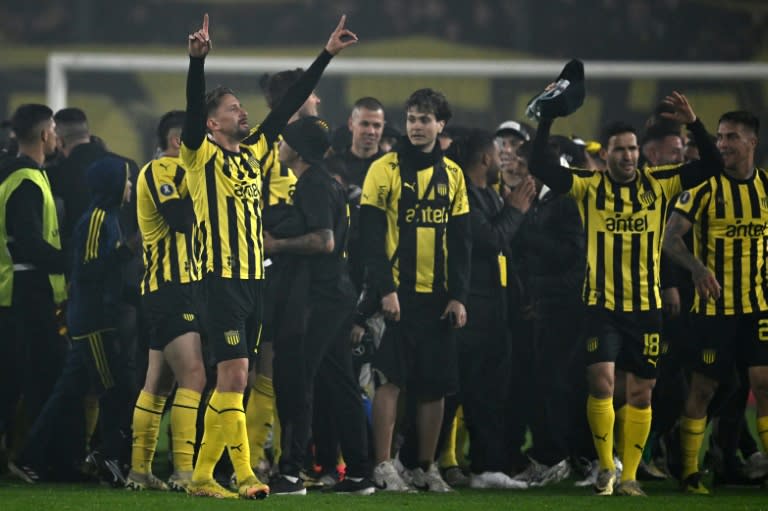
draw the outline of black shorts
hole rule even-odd
[[[646,379],[655,379],[657,375],[657,366],[661,352],[662,315],[661,310],[633,312],[618,312],[600,308],[591,307],[587,309],[584,330],[582,337],[586,351],[586,365],[602,362],[616,362],[616,368]]]
[[[448,297],[431,294],[418,294],[414,296],[402,295],[398,297],[400,302],[401,318],[399,322],[387,321],[386,330],[372,362],[378,384],[391,383],[402,389],[406,388],[418,398],[428,400],[439,399],[447,395],[455,394],[458,390],[457,350],[455,330],[446,321],[440,319],[448,302]]]
[[[759,312],[755,313],[725,316],[692,315],[693,347],[688,353],[688,365],[691,370],[718,381],[729,378],[735,365],[739,368],[768,365],[768,312]]]
[[[216,363],[229,360],[254,357],[261,335],[263,280],[255,280],[228,279],[209,274],[204,278],[205,296],[208,306],[208,318],[209,324],[208,335],[210,350]]]
[[[199,281],[185,284],[168,284],[155,291],[142,295],[142,309],[145,316],[150,335],[149,349],[162,350],[172,341],[183,334],[191,332],[200,333],[202,324],[200,316],[201,309],[200,300]]]

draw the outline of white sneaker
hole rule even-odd
[[[745,465],[744,470],[745,474],[751,479],[760,479],[768,475],[768,454],[758,451],[749,456]]]
[[[559,462],[549,467],[545,468],[545,470],[540,473],[538,478],[529,482],[529,486],[540,487],[550,484],[557,484],[570,476],[571,472],[571,468],[567,459],[564,459]]]
[[[470,475],[470,482],[469,487],[475,489],[528,489],[528,483],[524,481],[514,479],[502,472],[493,472],[487,471],[479,474],[474,473]]]
[[[391,460],[387,460],[377,465],[374,469],[373,476],[373,480],[378,488],[385,491],[400,492],[409,492],[413,491],[412,487],[405,483],[402,478],[398,473]]]
[[[425,472],[421,467],[417,468],[411,471],[413,478],[413,484],[416,488],[432,492],[443,493],[452,492],[454,491],[442,478],[436,464],[432,463],[428,471]]]
[[[400,459],[399,460],[399,454],[392,462],[397,472],[405,483],[410,487],[413,487],[413,480],[412,471],[404,466]]]
[[[513,476],[512,479],[516,481],[520,481],[528,483],[531,483],[539,480],[548,467],[529,457],[529,463],[523,471]]]

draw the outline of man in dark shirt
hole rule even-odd
[[[448,153],[465,171],[470,210],[472,241],[471,265],[472,269],[467,305],[467,326],[458,333],[460,391],[459,396],[470,437],[471,478],[470,488],[483,488],[521,489],[527,487],[526,483],[512,480],[504,471],[507,463],[504,445],[505,428],[503,414],[510,370],[510,347],[506,324],[507,311],[505,306],[506,268],[505,252],[509,250],[511,241],[521,224],[534,196],[533,182],[530,178],[512,192],[507,186],[503,188],[503,198],[492,188],[500,179],[500,151],[491,133],[481,130],[472,130],[464,137],[454,141]]]
[[[584,364],[574,364],[581,352],[577,337],[583,309],[580,296],[584,272],[585,244],[582,223],[575,203],[566,197],[556,195],[536,179],[536,197],[515,241],[526,275],[533,308],[532,368],[533,396],[529,426],[531,434],[535,439],[533,447],[525,451],[531,463],[514,479],[525,481],[530,485],[540,486],[559,482],[569,476],[570,468],[567,458],[579,450],[578,434],[583,402],[586,398],[586,386],[578,384]],[[580,167],[584,162],[579,148],[563,137],[552,137],[549,142],[555,156],[570,159],[572,167]],[[526,143],[516,151],[522,165],[527,165],[531,143]],[[572,403],[578,403],[577,413]]]
[[[362,289],[363,271],[359,222],[359,205],[363,182],[371,164],[385,153],[378,148],[385,125],[385,116],[383,106],[380,101],[372,97],[364,97],[357,100],[354,104],[346,126],[351,134],[351,143],[344,151],[332,157],[332,164],[341,164],[342,178],[347,188],[347,194],[351,209],[349,243],[349,272],[358,292]]]
[[[63,158],[48,171],[54,196],[63,201],[64,217],[61,226],[61,236],[64,249],[68,250],[70,238],[76,222],[88,208],[90,199],[87,192],[86,169],[94,162],[107,156],[114,156],[124,161],[128,166],[133,190],[136,190],[136,179],[138,175],[138,165],[132,160],[109,152],[101,141],[91,136],[86,115],[81,109],[72,107],[59,110],[53,117],[56,124],[57,147]],[[126,237],[131,238],[138,233],[138,225],[136,217],[135,191],[131,196],[130,201],[120,213],[121,227]],[[136,269],[140,268],[140,258],[136,258]],[[139,273],[134,272],[137,283]],[[67,258],[68,264],[72,258]]]
[[[281,161],[290,166],[298,178],[294,199],[295,209],[305,227],[305,234],[294,237],[278,239],[264,233],[265,251],[269,254],[283,253],[293,254],[298,272],[305,265],[309,282],[307,300],[295,313],[297,318],[307,318],[303,335],[274,339],[274,384],[282,435],[282,453],[280,461],[280,474],[270,481],[271,494],[305,494],[306,490],[299,476],[310,432],[315,379],[323,384],[333,396],[333,413],[341,430],[339,436],[347,467],[347,477],[334,487],[335,491],[368,495],[376,491],[370,477],[365,420],[360,394],[352,370],[352,355],[346,335],[355,300],[354,289],[347,273],[345,252],[348,229],[348,209],[344,190],[325,169],[322,159],[330,144],[328,123],[316,117],[305,117],[285,127],[280,154]]]

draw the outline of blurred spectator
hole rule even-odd
[[[738,6],[708,4],[694,0],[604,0],[588,3],[566,0],[539,2],[532,0],[477,0],[473,2],[427,0],[420,2],[393,0],[365,3],[346,0],[317,0],[312,2],[294,1],[294,8],[285,10],[285,2],[259,2],[252,6],[239,2],[218,2],[208,7],[210,14],[219,20],[218,40],[231,44],[260,45],[276,40],[283,33],[293,33],[295,45],[312,42],[323,36],[321,27],[333,22],[338,13],[346,13],[368,40],[408,36],[418,34],[463,43],[513,48],[550,57],[562,57],[575,54],[587,59],[692,60],[745,60],[754,57],[759,50],[765,21],[761,17]],[[142,41],[151,44],[174,44],[172,35],[193,26],[199,14],[196,8],[179,8],[179,2],[164,3],[158,0],[140,0],[112,5],[108,10],[99,9],[100,3],[90,0],[43,0],[33,3],[14,5],[13,9],[0,7],[0,40],[39,45],[55,43],[130,43],[136,40],[136,27],[142,27]],[[579,36],[596,19],[611,20],[601,32],[601,44],[595,45],[592,38]],[[256,31],[250,29],[255,15],[270,20]],[[307,26],[298,21],[310,17],[318,22]]]

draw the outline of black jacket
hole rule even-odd
[[[501,283],[499,255],[508,251],[512,239],[517,232],[524,218],[523,214],[513,207],[505,206],[501,198],[495,190],[490,187],[480,188],[473,185],[471,181],[467,180],[467,190],[470,208],[470,216],[472,239],[470,290],[470,295],[475,295],[491,297],[503,297]]]
[[[89,168],[87,182],[90,200],[88,207],[76,224],[71,238],[73,263],[70,284],[70,293],[67,311],[67,323],[70,335],[74,338],[105,329],[117,328],[119,313],[119,305],[124,295],[123,274],[124,264],[135,257],[124,243],[119,222],[119,216],[125,182],[124,160],[120,158],[107,158]]]
[[[534,202],[519,235],[517,247],[521,250],[523,263],[527,273],[527,281],[531,299],[537,308],[549,308],[579,302],[585,273],[586,255],[584,228],[575,202],[568,197],[548,191]]]
[[[110,152],[101,144],[97,142],[91,142],[77,145],[68,156],[50,168],[48,172],[54,196],[62,200],[64,207],[64,218],[60,226],[62,245],[65,251],[71,253],[71,239],[75,225],[83,214],[89,208],[90,201],[86,171],[91,164],[107,156],[111,156],[125,161],[128,166],[133,189],[131,200],[120,211],[120,223],[123,234],[126,238],[130,238],[138,232],[138,228],[136,208],[136,181],[138,174],[138,167],[134,161]],[[72,257],[67,258],[68,263]]]

